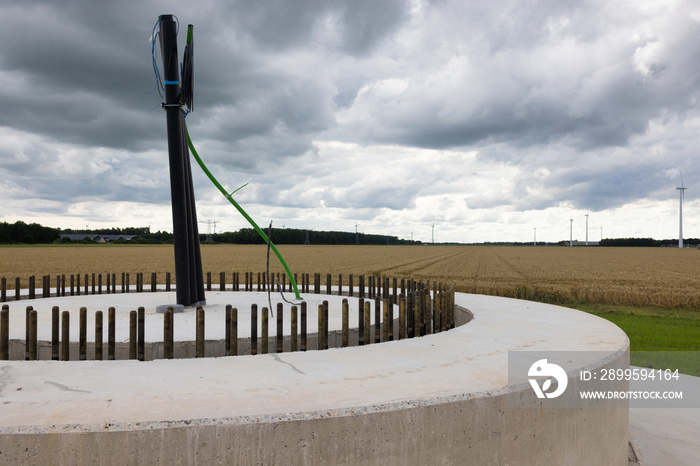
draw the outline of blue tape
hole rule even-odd
[[[173,81],[165,80],[164,83],[166,85],[178,85],[181,83],[178,81]]]

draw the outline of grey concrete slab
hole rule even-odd
[[[573,368],[596,365],[596,350],[619,354],[613,365],[627,364],[628,338],[620,329],[604,319],[570,309],[503,298],[457,294],[456,303],[471,310],[475,317],[469,324],[435,335],[352,348],[263,355],[140,362],[132,360],[65,362],[41,361],[0,361],[0,447],[5,458],[23,462],[31,459],[89,463],[129,455],[138,449],[141,461],[185,463],[235,461],[242,463],[326,464],[378,462],[450,462],[471,461],[475,464],[528,464],[556,457],[556,464],[605,464],[621,464],[627,457],[628,413],[619,409],[569,410],[551,409],[508,410],[509,382],[527,389],[527,378],[508,381],[508,351],[580,351],[568,364]],[[223,294],[218,304],[247,299],[242,293]],[[86,301],[65,302],[64,307],[85,305]],[[131,297],[141,302],[151,293]],[[123,304],[126,312],[136,302]]]
[[[694,466],[700,464],[700,408],[630,408],[630,439],[641,466],[669,465],[680,466]],[[700,400],[700,378],[681,374],[679,383],[673,385],[673,389],[682,391],[684,398],[688,400]],[[635,382],[630,382],[630,390],[636,390]],[[661,391],[669,387],[667,385],[658,387]]]
[[[52,429],[59,425],[72,425],[76,428],[100,429],[105,422],[120,426],[143,420],[145,412],[150,422],[177,419],[197,419],[221,416],[221,406],[226,406],[226,417],[259,418],[287,413],[302,416],[327,410],[338,413],[364,406],[395,406],[402,403],[425,402],[446,397],[505,392],[508,384],[508,351],[517,349],[544,350],[612,350],[627,346],[628,339],[617,327],[595,316],[555,306],[485,296],[457,294],[457,303],[473,311],[475,318],[471,323],[444,333],[408,340],[336,350],[186,360],[141,362],[133,361],[87,361],[76,363],[42,361],[2,363],[2,383],[3,415],[0,419],[0,433],[20,424]],[[221,302],[245,299],[242,293],[224,293]],[[153,294],[128,295],[136,303]],[[122,306],[125,310],[134,307],[129,303]],[[208,294],[208,301],[214,301],[214,294]],[[77,300],[74,308],[86,304]]]

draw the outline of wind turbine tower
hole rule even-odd
[[[586,238],[585,245],[588,246],[588,220],[589,214],[585,214],[586,220]]]
[[[574,246],[573,245],[573,219],[570,219],[570,247]]]
[[[534,239],[533,246],[536,246],[537,245],[536,236],[536,227],[534,227]]]
[[[435,225],[433,224],[431,225],[432,229],[432,242],[434,245],[434,231]]]
[[[360,225],[356,222],[355,221],[356,237],[356,243],[354,244],[358,245],[360,244],[359,241],[358,226]]]
[[[684,185],[682,176],[682,172],[680,173],[681,181],[681,187],[676,187],[679,191],[680,207],[679,214],[680,212],[679,221],[679,248],[683,248],[683,209],[684,192],[687,188]]]

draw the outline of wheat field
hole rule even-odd
[[[341,273],[346,284],[349,274],[413,278],[419,280],[452,284],[458,291],[520,298],[555,303],[571,303],[584,302],[672,308],[700,308],[700,250],[665,248],[624,248],[464,246],[346,246],[285,245],[277,246],[293,273],[332,273],[334,284]],[[0,247],[0,277],[6,277],[8,288],[14,287],[14,277],[20,277],[22,286],[27,287],[29,276],[114,273],[120,278],[122,271],[132,274],[143,272],[147,284],[153,271],[157,273],[159,282],[164,282],[166,272],[174,273],[173,247],[169,245],[81,245],[77,246]],[[267,249],[265,245],[201,245],[204,272],[211,272],[218,284],[218,272],[261,272],[265,270]],[[272,253],[269,266],[272,272],[282,273],[283,269]]]

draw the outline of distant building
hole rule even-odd
[[[136,235],[110,235],[88,234],[60,234],[61,239],[67,238],[73,241],[79,241],[87,239],[100,243],[105,243],[120,240],[130,241],[133,239],[139,237]]]
[[[599,246],[599,241],[588,241],[588,244],[586,245],[586,242],[584,241],[579,241],[575,240],[572,242],[572,246]],[[568,240],[567,243],[569,243]]]

